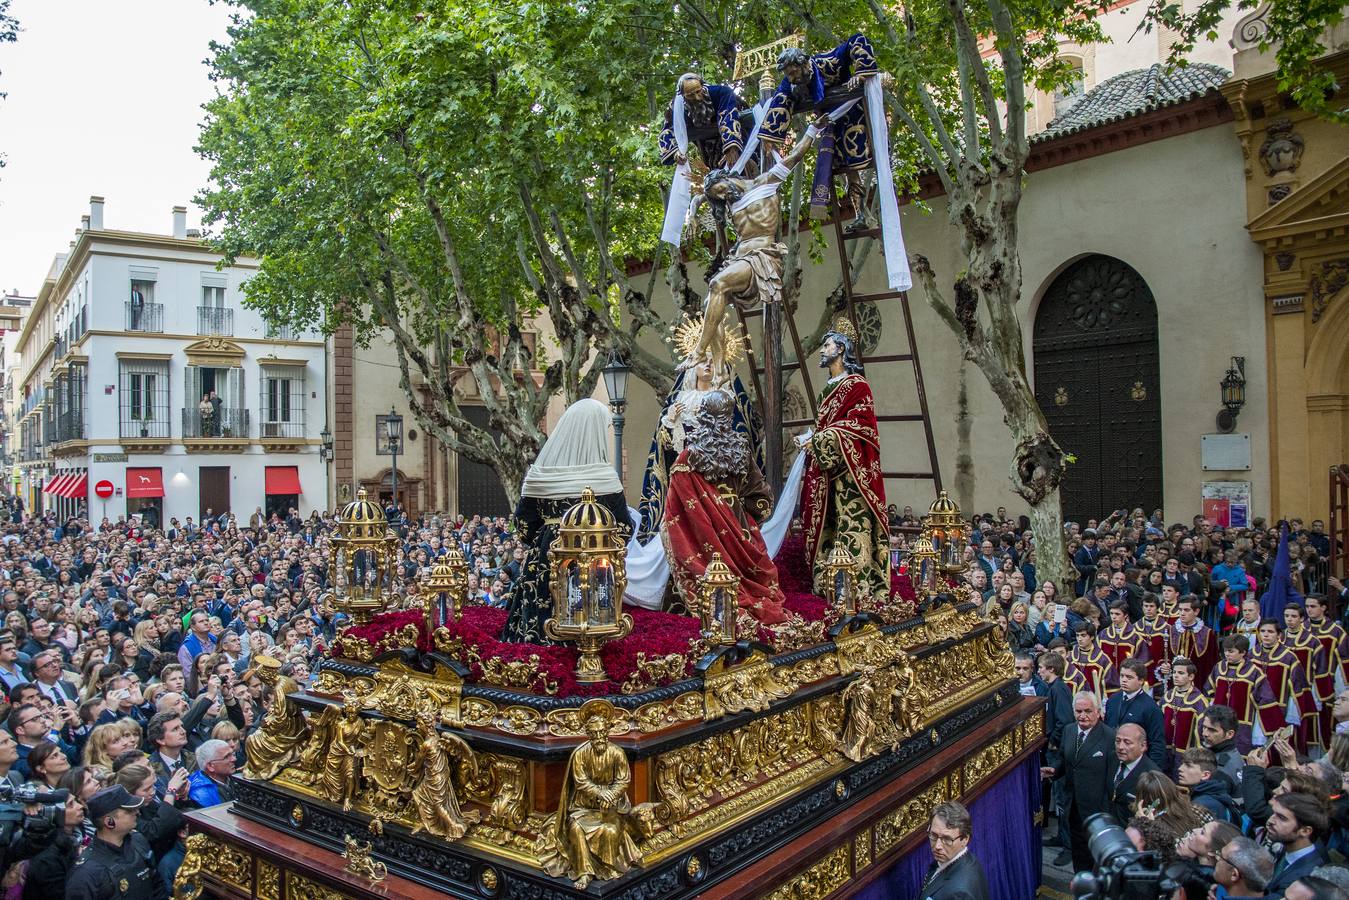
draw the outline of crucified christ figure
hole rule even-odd
[[[704,180],[703,199],[710,204],[718,224],[723,224],[729,214],[737,239],[725,264],[711,279],[705,306],[702,333],[694,350],[681,364],[682,369],[692,367],[710,355],[713,371],[721,371],[724,361],[724,349],[719,338],[722,320],[730,303],[746,311],[760,304],[779,302],[786,247],[778,238],[781,219],[780,186],[832,119],[828,113],[818,117],[806,130],[804,136],[780,162],[754,179],[738,177],[725,169],[712,170]]]

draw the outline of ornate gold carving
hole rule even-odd
[[[499,883],[499,879],[495,869],[486,866],[481,872],[479,878],[480,884],[488,891],[495,891]]]
[[[853,842],[854,852],[854,871],[859,872],[871,864],[872,858],[872,828],[866,828],[856,835]]]
[[[252,889],[252,875],[253,859],[250,854],[231,844],[218,840],[205,860],[204,869],[222,881],[246,893],[250,893]]]
[[[958,793],[953,784],[954,776],[948,775],[907,802],[899,809],[882,818],[875,826],[875,858],[882,857],[918,828],[926,824],[936,806],[955,797]]]
[[[633,714],[633,720],[639,732],[650,733],[684,722],[702,720],[704,707],[702,695],[690,692],[681,695],[672,701],[652,703],[639,707]]]
[[[721,659],[705,675],[704,690],[705,718],[710,721],[729,713],[765,710],[776,700],[790,696],[796,685],[780,680],[785,673],[778,673],[766,655],[754,649],[744,662],[726,667]]]
[[[257,864],[257,897],[261,900],[280,900],[281,896],[280,869],[271,863],[260,859]]]
[[[201,873],[209,856],[214,852],[216,844],[207,834],[198,833],[189,835],[185,843],[186,852],[174,879],[173,890],[174,900],[196,900],[202,893]]]
[[[844,844],[831,851],[809,868],[769,894],[765,900],[821,900],[835,892],[849,881],[850,845]]]
[[[527,798],[528,768],[524,761],[510,757],[482,753],[478,758],[477,773],[464,784],[465,796],[470,800],[490,807],[489,820],[507,828],[518,828],[524,825],[528,814]]]
[[[689,857],[686,867],[686,874],[691,879],[696,879],[702,871],[702,866],[698,856],[694,855]]]
[[[285,880],[287,900],[347,900],[340,892],[298,875],[293,872],[288,872]]]
[[[372,859],[373,845],[369,842],[362,846],[354,837],[348,834],[344,836],[344,849],[341,856],[348,861],[344,870],[373,884],[383,881],[387,875],[387,866],[383,863]]]
[[[1064,386],[1060,386],[1055,389],[1054,400],[1055,405],[1061,408],[1065,406],[1069,403],[1069,394]]]
[[[750,722],[740,728],[687,745],[659,756],[654,767],[659,820],[677,834],[685,834],[690,815],[710,808],[721,809],[727,805],[727,800],[759,784],[798,770],[801,766],[820,761],[832,748],[833,740],[819,736],[818,727],[821,715],[813,709],[818,700]]]
[[[648,659],[645,653],[639,652],[636,657],[636,670],[621,684],[621,692],[625,694],[637,693],[663,683],[669,683],[681,679],[685,676],[689,663],[688,657],[682,653],[673,653]]]
[[[743,49],[737,53],[732,80],[738,81],[763,72],[771,72],[776,69],[778,56],[784,49],[804,47],[804,37],[799,34],[793,34],[759,47]]]
[[[1018,732],[1014,730],[1004,735],[992,744],[980,750],[964,764],[963,771],[964,784],[968,790],[1013,757],[1015,750],[1015,739]]]
[[[427,699],[419,712],[417,723],[417,745],[414,758],[411,799],[418,820],[413,832],[423,831],[452,841],[463,836],[469,826],[481,818],[477,812],[461,812],[454,780],[456,767],[472,778],[478,774],[478,763],[467,743],[457,736],[437,731],[439,712],[435,700]]]

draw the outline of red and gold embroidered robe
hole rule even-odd
[[[1089,691],[1105,697],[1119,689],[1118,673],[1111,659],[1097,646],[1093,645],[1090,651],[1086,652],[1075,646],[1069,649],[1067,675],[1070,682],[1075,685],[1074,691]]]
[[[1168,746],[1172,752],[1178,754],[1192,748],[1200,746],[1200,721],[1209,704],[1203,693],[1192,685],[1186,693],[1182,694],[1176,689],[1169,691],[1164,698],[1163,707],[1164,726]]]
[[[1169,636],[1172,655],[1187,658],[1197,666],[1196,684],[1206,684],[1219,659],[1217,635],[1201,621],[1196,623],[1190,630],[1178,623],[1170,629]]]
[[[849,374],[824,388],[819,404],[801,496],[801,514],[804,527],[806,551],[815,579],[817,591],[828,597],[833,586],[823,585],[820,567],[836,543],[840,543],[863,565],[858,577],[859,590],[879,596],[888,596],[890,588],[889,565],[889,534],[877,422],[871,388],[861,375]]]
[[[769,556],[757,522],[771,511],[770,491],[753,462],[750,473],[715,485],[688,466],[686,449],[671,468],[662,533],[676,586],[691,610],[697,608],[698,581],[705,572],[715,552],[739,579],[738,604],[766,626],[787,621],[776,568]]]
[[[1322,642],[1305,626],[1298,631],[1285,630],[1282,643],[1298,656],[1317,701],[1323,704],[1333,703],[1335,682],[1334,673],[1329,664],[1329,659],[1324,652]],[[1328,749],[1331,734],[1323,734],[1319,716],[1314,715],[1309,718],[1304,717],[1301,734],[1309,746],[1321,746]]]
[[[1238,720],[1237,745],[1243,754],[1251,750],[1253,727],[1257,717],[1264,735],[1269,735],[1285,724],[1283,711],[1261,669],[1247,658],[1237,667],[1224,660],[1214,668],[1206,690],[1212,698],[1212,705],[1224,705],[1233,709]]]
[[[1281,643],[1269,650],[1259,643],[1250,658],[1262,671],[1287,721],[1290,705],[1300,722],[1296,735],[1298,748],[1305,751],[1307,738],[1316,731],[1311,723],[1317,716],[1317,705],[1311,686],[1298,656],[1288,647]]]
[[[1117,670],[1124,659],[1135,658],[1145,661],[1149,660],[1147,644],[1136,627],[1129,623],[1120,628],[1113,623],[1098,634],[1098,643],[1101,649],[1111,660]]]
[[[1340,623],[1329,619],[1313,620],[1309,618],[1305,629],[1321,644],[1326,668],[1324,685],[1318,685],[1318,696],[1322,695],[1323,690],[1328,690],[1330,699],[1322,698],[1322,706],[1318,713],[1319,723],[1319,734],[1323,749],[1329,749],[1329,743],[1335,731],[1332,712],[1334,695],[1349,684],[1349,662],[1345,658],[1346,631]]]
[[[1135,630],[1144,643],[1147,654],[1148,672],[1149,683],[1156,684],[1159,680],[1156,671],[1157,665],[1163,661],[1169,661],[1172,655],[1170,651],[1169,625],[1164,618],[1159,615],[1155,619],[1142,618],[1136,626]]]

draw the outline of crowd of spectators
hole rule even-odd
[[[184,809],[210,806],[233,798],[229,777],[244,762],[243,741],[260,722],[270,702],[250,663],[260,653],[280,661],[283,673],[304,684],[316,660],[344,623],[326,599],[328,546],[337,524],[330,514],[266,516],[259,510],[243,521],[230,514],[171,520],[161,530],[137,521],[101,521],[28,514],[12,499],[0,513],[0,675],[6,703],[0,711],[0,836],[7,897],[110,897],[92,874],[144,850],[151,893],[127,895],[163,896],[184,853]],[[387,512],[400,539],[396,577],[401,593],[454,545],[470,563],[470,589],[477,602],[499,605],[519,572],[521,553],[505,518],[410,519],[393,506]],[[30,790],[69,792],[63,801],[20,802]],[[82,853],[95,864],[76,867]]]
[[[1038,575],[1029,523],[999,512],[974,518],[967,578],[1005,629],[1023,695],[1044,698],[1049,743],[1042,760],[1049,820],[1043,833],[1056,865],[1077,873],[1094,867],[1088,839],[1107,813],[1124,829],[1137,851],[1151,851],[1181,885],[1172,896],[1188,898],[1286,897],[1292,900],[1349,900],[1349,595],[1326,563],[1331,539],[1320,520],[1220,528],[1201,516],[1182,524],[1165,524],[1159,514],[1119,511],[1102,520],[1064,525],[1074,572],[1064,585]],[[913,514],[891,510],[898,546]],[[1290,558],[1287,577],[1275,568],[1284,533]]]

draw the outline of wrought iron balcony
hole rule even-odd
[[[170,437],[170,426],[168,413],[166,409],[162,413],[158,412],[152,417],[146,418],[131,418],[124,412],[120,422],[120,437],[126,439],[135,439],[139,438],[152,439],[166,439]]]
[[[214,336],[233,336],[233,309],[210,306],[198,306],[198,334]]]
[[[163,332],[163,304],[153,303],[140,303],[134,304],[128,300],[125,304],[125,330],[132,332],[159,333]]]
[[[182,437],[187,438],[248,438],[249,411],[245,409],[218,407],[209,415],[203,414],[197,406],[183,408],[183,422]]]

